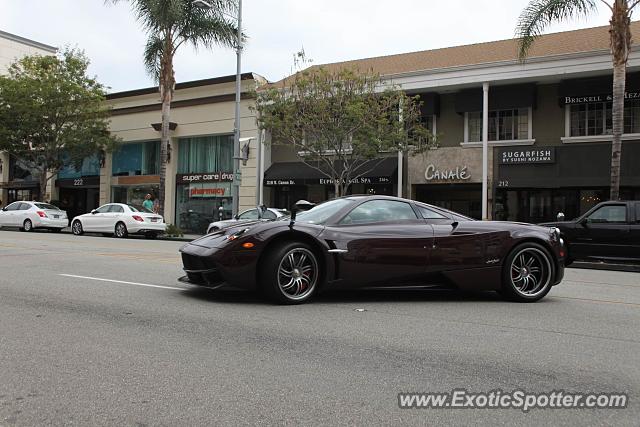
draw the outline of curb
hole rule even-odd
[[[161,240],[164,241],[189,242],[190,242],[202,236],[198,235],[191,235],[189,236],[179,237],[159,236],[154,240],[159,241]],[[68,227],[61,231],[61,233],[66,234],[72,234],[71,229]],[[98,234],[100,233],[95,233]]]

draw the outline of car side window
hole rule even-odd
[[[247,211],[239,215],[238,219],[243,220],[258,219],[258,214],[257,209],[254,209]]]
[[[264,212],[262,217],[265,219],[274,220],[277,218],[275,213],[271,212],[273,211],[266,211]]]
[[[124,210],[122,206],[116,205],[111,205],[110,209],[109,210],[110,213],[124,213]]]
[[[387,200],[376,200],[363,203],[355,208],[345,217],[339,223],[343,225],[352,224],[359,224],[383,222],[389,221],[410,220],[418,219],[413,209],[409,203]]]
[[[595,223],[626,223],[627,219],[627,209],[626,205],[610,205],[608,206],[604,206],[600,208],[590,215],[589,214],[588,221]]]
[[[431,209],[422,206],[418,206],[418,208],[421,214],[424,219],[448,219],[447,217]]]
[[[22,211],[31,209],[32,205],[25,203],[21,203],[18,209]]]
[[[105,213],[109,212],[110,208],[113,205],[105,205],[103,206],[102,206],[97,209],[96,210],[97,213]]]
[[[8,211],[14,211],[19,210],[19,208],[21,204],[20,202],[14,202],[7,206],[6,209]]]

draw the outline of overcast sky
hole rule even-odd
[[[512,37],[518,15],[529,0],[463,0],[451,1],[429,0],[244,0],[244,28],[250,39],[243,58],[243,72],[257,72],[272,81],[279,80],[291,71],[294,53],[304,47],[307,56],[317,64],[503,39]],[[103,0],[0,0],[0,29],[58,47],[70,46],[83,49],[92,61],[90,71],[113,92],[152,86],[153,82],[145,72],[141,59],[146,36],[130,13],[129,5],[125,2],[116,6],[105,6]],[[221,49],[195,51],[183,47],[175,62],[177,82],[235,74],[235,55],[233,51]],[[607,14],[603,6],[599,14],[585,20],[554,26],[550,32],[608,24]]]

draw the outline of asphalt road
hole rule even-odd
[[[312,304],[291,307],[273,306],[246,292],[207,292],[176,283],[182,271],[177,250],[181,244],[172,242],[0,231],[0,425],[429,425],[444,424],[471,425],[638,425],[640,414],[640,274],[568,269],[565,281],[538,304],[505,303],[493,294],[463,294],[439,291],[383,292],[335,292],[321,296]],[[629,407],[615,410],[571,409],[521,411],[514,409],[398,409],[398,392],[445,392],[461,388],[480,391],[521,389],[536,393],[560,390],[583,392],[628,392]]]

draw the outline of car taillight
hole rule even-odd
[[[144,219],[141,217],[137,215],[133,215],[132,218],[137,221],[142,222],[144,222]]]
[[[37,211],[37,214],[42,218],[47,218],[47,216],[45,212],[41,211]]]

